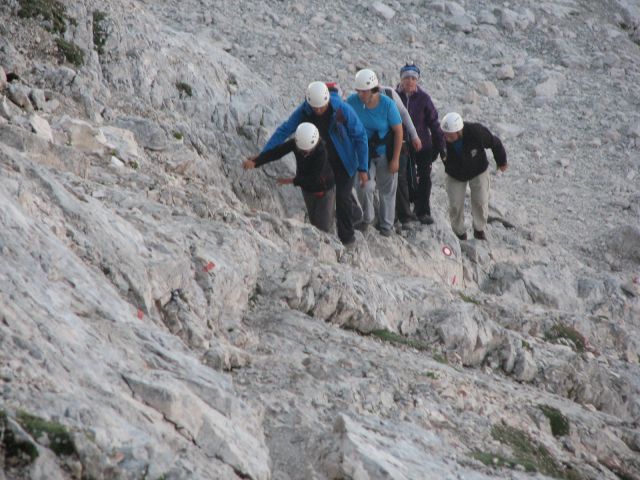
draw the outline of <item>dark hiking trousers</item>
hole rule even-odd
[[[302,191],[309,218],[310,223],[320,230],[327,232],[330,232],[333,221],[333,210],[335,202],[336,190],[334,187],[324,192],[314,193]]]
[[[398,185],[396,195],[396,216],[399,221],[403,223],[409,219],[412,216],[411,205],[410,189],[409,185],[408,156],[405,152],[400,155],[398,178]]]
[[[354,230],[353,223],[362,217],[362,212],[360,208],[353,197],[352,192],[354,186],[355,176],[349,176],[341,160],[336,156],[329,158],[334,172],[335,183],[336,228],[339,239],[344,243],[350,242],[354,236]]]
[[[415,212],[416,216],[431,215],[430,204],[430,198],[432,186],[431,174],[432,170],[432,150],[429,148],[425,148],[415,154],[415,158],[418,178],[418,183],[414,198]]]

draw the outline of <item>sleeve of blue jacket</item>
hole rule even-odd
[[[296,130],[301,122],[302,124],[304,103],[302,103],[290,116],[287,120],[280,125],[272,135],[260,153],[264,153],[276,147],[286,141]]]
[[[367,172],[369,167],[368,162],[368,144],[366,130],[355,112],[351,106],[344,101],[342,107],[345,114],[348,134],[354,146],[357,157],[357,170],[363,172]]]

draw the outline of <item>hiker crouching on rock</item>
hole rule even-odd
[[[352,197],[356,171],[359,171],[359,183],[364,184],[368,181],[367,172],[368,150],[366,133],[362,124],[351,107],[342,100],[337,92],[330,93],[326,85],[322,82],[317,81],[309,84],[304,102],[298,106],[286,121],[279,126],[263,148],[262,153],[275,148],[291,135],[302,122],[313,123],[318,129],[321,137],[325,142],[329,162],[333,170],[336,187],[335,201],[337,234],[344,245],[352,245],[355,241],[353,219],[361,215],[360,208]]]
[[[402,146],[403,132],[400,114],[393,100],[385,95],[381,95],[377,76],[372,70],[362,69],[355,76],[355,88],[357,92],[348,97],[347,103],[352,106],[365,128],[369,145],[369,182],[365,185],[357,185],[358,196],[364,212],[362,227],[364,227],[373,222],[375,213],[373,200],[376,184],[379,192],[379,229],[382,236],[391,236],[393,232],[400,150]]]
[[[484,149],[491,149],[499,170],[503,172],[507,170],[507,159],[506,152],[499,138],[494,135],[484,126],[478,123],[464,122],[458,113],[452,112],[443,117],[441,125],[447,145],[446,150],[446,158],[442,158],[445,165],[446,178],[445,182],[449,205],[449,216],[452,228],[454,232],[460,240],[466,240],[467,236],[464,221],[464,203],[467,183],[469,185],[474,234],[475,239],[486,240],[485,229],[487,224],[490,189],[490,178],[488,170],[488,160]]]
[[[323,231],[330,232],[332,224],[335,199],[335,184],[333,171],[327,157],[327,151],[325,143],[320,137],[318,129],[312,123],[301,123],[297,128],[293,138],[272,149],[261,152],[258,156],[247,159],[242,165],[244,169],[252,169],[276,160],[293,151],[296,159],[296,176],[292,178],[279,178],[277,181],[279,185],[291,184],[301,187],[310,222],[314,226]]]

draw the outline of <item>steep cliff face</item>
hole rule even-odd
[[[602,479],[640,478],[640,165],[640,59],[638,6],[631,2],[526,2],[511,7],[495,2],[394,1],[381,3],[184,1],[180,2],[17,0],[0,5],[0,479],[314,479],[532,478]],[[504,140],[511,168],[505,173],[493,173],[489,240],[459,242],[449,227],[442,164],[434,166],[433,226],[414,225],[389,239],[368,230],[351,249],[305,222],[303,202],[297,189],[276,186],[274,177],[293,171],[291,159],[249,173],[241,170],[241,160],[258,151],[314,80],[336,80],[348,91],[357,68],[369,66],[389,85],[398,81],[397,69],[409,57],[423,67],[422,81],[442,115],[451,109],[485,124]]]

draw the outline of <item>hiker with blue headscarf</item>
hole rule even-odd
[[[431,178],[432,163],[440,156],[445,157],[446,153],[444,137],[438,118],[438,113],[430,96],[419,86],[420,70],[414,63],[403,66],[400,70],[400,83],[397,90],[412,119],[421,141],[421,149],[413,152],[417,170],[418,183],[414,196],[414,212],[423,224],[433,224],[431,213],[430,199],[432,183]]]

